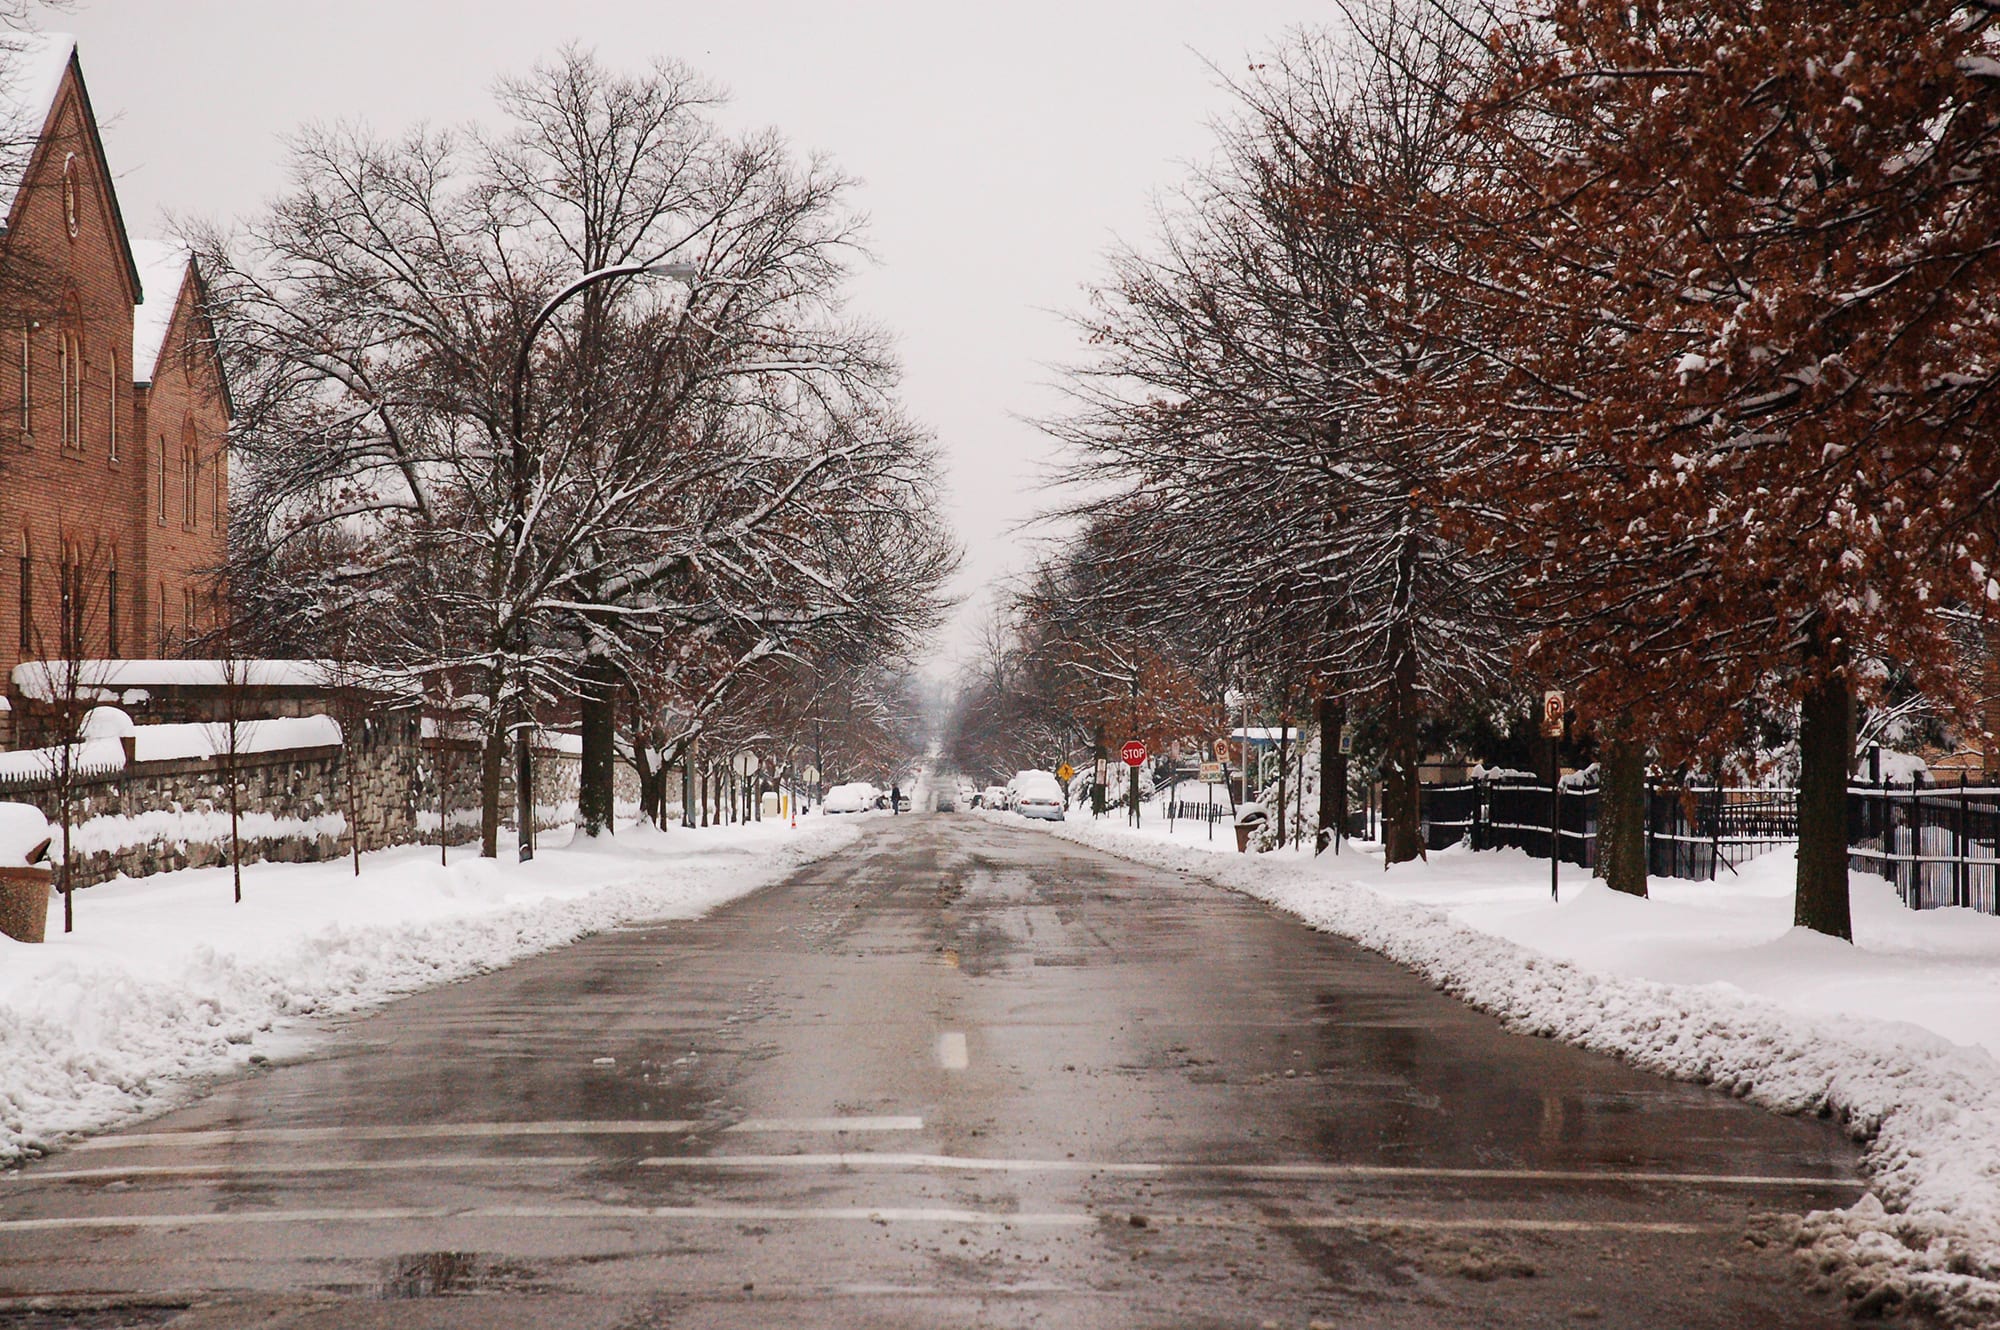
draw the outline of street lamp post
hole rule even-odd
[[[526,421],[526,393],[533,343],[540,332],[567,301],[601,282],[652,273],[668,276],[691,286],[700,271],[692,264],[656,260],[607,266],[579,276],[545,302],[524,331],[515,358],[510,386],[510,474],[509,551],[498,552],[498,557],[519,549],[525,530],[529,460]],[[516,730],[516,793],[519,859],[524,862],[534,858],[534,797],[532,785],[532,727],[524,721]]]

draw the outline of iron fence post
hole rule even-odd
[[[1954,837],[1955,858],[1954,869],[1954,906],[1963,907],[1967,902],[1968,896],[1967,803],[1968,799],[1966,772],[1960,771],[1958,804],[1956,810]]]

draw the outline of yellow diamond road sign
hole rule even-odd
[[[1064,782],[1070,781],[1074,776],[1074,771],[1072,767],[1065,762],[1058,767],[1055,773],[1058,779]]]

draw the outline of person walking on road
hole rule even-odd
[[[900,814],[901,795],[899,783],[892,781],[891,800],[892,814]]]

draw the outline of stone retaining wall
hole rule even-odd
[[[478,840],[479,753],[476,744],[448,740],[441,756],[434,740],[420,740],[416,713],[388,710],[345,725],[345,745],[239,755],[237,759],[239,825],[259,833],[242,836],[243,863],[323,861],[350,852],[348,777],[353,772],[353,823],[364,851],[402,844],[437,843],[440,756],[449,803],[445,822],[449,844]],[[229,758],[217,757],[138,763],[81,775],[73,782],[70,821],[76,845],[71,881],[79,889],[116,878],[228,863]],[[537,825],[544,829],[570,822],[575,812],[580,762],[573,754],[541,749],[536,760]],[[0,783],[0,799],[36,804],[54,824],[61,820],[54,781],[41,778]],[[513,825],[512,763],[505,770],[501,807],[502,823]]]

